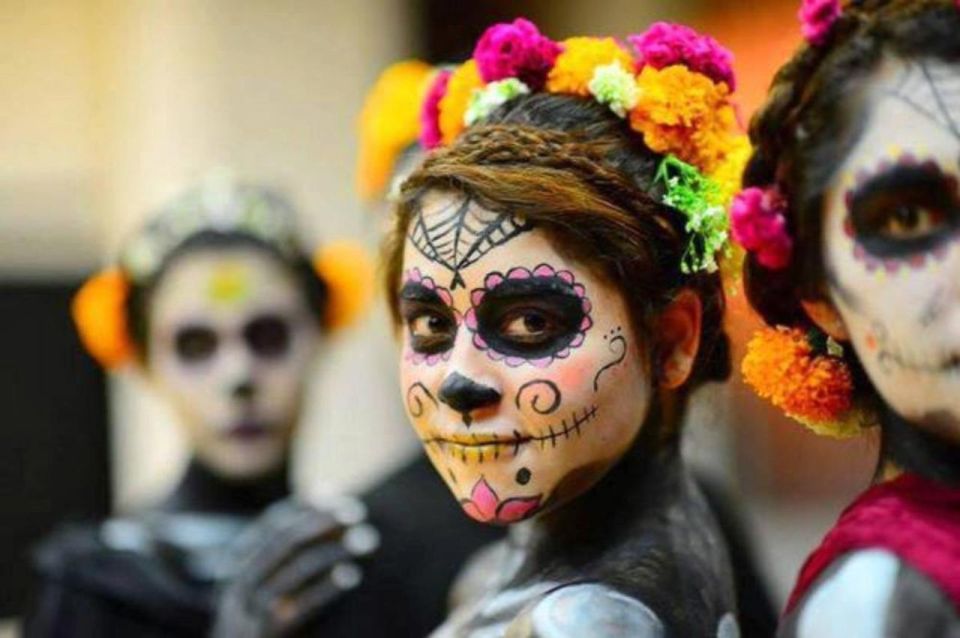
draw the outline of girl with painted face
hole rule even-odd
[[[487,30],[469,62],[437,78],[424,104],[424,146],[436,147],[403,184],[394,227],[386,246],[386,291],[402,336],[401,387],[410,420],[433,464],[466,514],[480,523],[510,525],[510,536],[460,577],[460,606],[435,635],[586,636],[737,636],[730,568],[716,524],[678,457],[680,426],[689,392],[703,381],[726,378],[729,362],[721,324],[723,297],[715,255],[724,248],[726,221],[723,205],[747,146],[736,130],[729,94],[733,83],[728,53],[712,40],[680,26],[662,24],[629,39],[631,49],[610,38],[572,38],[556,44],[523,19]]]
[[[870,0],[842,6],[839,2],[805,2],[801,13],[808,42],[778,74],[766,105],[752,122],[751,135],[756,148],[733,210],[734,235],[750,252],[744,273],[750,301],[771,327],[752,340],[743,366],[745,377],[762,395],[820,434],[843,437],[857,434],[865,427],[879,423],[882,445],[874,486],[852,503],[803,567],[782,623],[782,636],[946,636],[960,633],[960,358],[960,304],[958,300],[960,201],[960,8],[954,0]]]
[[[80,290],[73,308],[81,337],[92,355],[109,369],[132,364],[176,410],[192,455],[182,481],[160,505],[128,517],[111,519],[101,525],[73,528],[56,535],[39,551],[39,568],[44,580],[37,613],[30,624],[30,635],[115,635],[136,636],[207,635],[215,603],[215,588],[249,567],[243,548],[257,544],[255,536],[273,533],[328,540],[345,537],[362,514],[353,500],[323,512],[289,501],[288,464],[291,440],[303,403],[303,387],[323,335],[348,322],[356,309],[356,288],[345,279],[348,251],[319,253],[314,265],[299,245],[292,209],[282,198],[266,190],[215,179],[169,203],[126,247],[117,266],[94,277]],[[347,563],[351,554],[342,542],[333,542],[327,548]],[[256,527],[250,523],[270,505],[277,503]],[[287,583],[283,591],[289,594],[305,583]],[[322,585],[337,590],[327,578]],[[286,613],[297,599],[291,595]]]

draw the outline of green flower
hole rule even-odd
[[[503,104],[519,96],[530,93],[530,88],[523,82],[515,78],[507,78],[502,80],[491,82],[484,87],[473,91],[467,108],[464,115],[464,123],[468,127],[485,118],[497,108]]]
[[[619,62],[615,61],[609,64],[596,67],[592,77],[588,84],[588,89],[598,102],[608,105],[611,110],[623,119],[629,111],[635,107],[639,99],[639,90],[634,74],[624,68]]]
[[[670,155],[661,162],[655,181],[663,183],[666,187],[663,202],[681,212],[686,218],[685,230],[692,236],[682,258],[681,271],[688,274],[701,271],[714,272],[719,268],[716,259],[718,253],[729,255],[729,220],[724,207],[716,202],[720,201],[720,188],[717,183],[701,174],[696,168]]]

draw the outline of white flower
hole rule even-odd
[[[599,103],[606,104],[619,117],[624,118],[629,111],[635,107],[639,99],[639,88],[634,74],[623,67],[619,61],[615,61],[609,64],[596,67],[587,88]]]
[[[497,108],[503,104],[521,95],[530,94],[530,88],[523,82],[515,78],[507,78],[502,80],[491,82],[481,89],[477,89],[472,93],[470,101],[464,115],[464,123],[468,127],[485,118]]]

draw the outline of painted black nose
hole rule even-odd
[[[237,382],[232,389],[231,393],[234,398],[240,400],[248,400],[252,399],[255,393],[255,387],[253,381],[248,380]]]
[[[483,407],[494,405],[500,401],[502,395],[497,390],[478,383],[457,373],[453,373],[445,379],[440,388],[438,396],[441,401],[462,414],[465,425],[469,426],[472,420],[470,412]]]

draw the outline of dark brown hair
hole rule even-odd
[[[384,245],[386,294],[395,319],[405,237],[411,220],[418,214],[424,195],[433,189],[458,192],[501,214],[521,214],[548,233],[556,250],[589,267],[619,288],[628,306],[638,334],[655,348],[655,339],[651,339],[651,320],[684,287],[699,294],[704,310],[700,348],[688,388],[701,381],[726,379],[730,367],[728,345],[722,326],[724,298],[718,273],[681,273],[681,258],[690,238],[681,213],[661,203],[662,191],[654,178],[662,157],[649,150],[623,120],[592,100],[548,94],[533,94],[513,100],[467,131],[453,145],[434,151],[404,184],[393,228]]]
[[[794,243],[794,255],[789,268],[777,271],[765,269],[750,255],[744,265],[744,282],[749,301],[769,325],[811,326],[799,301],[825,299],[827,287],[822,245],[824,195],[835,173],[860,136],[867,119],[863,87],[886,54],[906,60],[931,59],[954,63],[960,61],[960,11],[955,0],[862,0],[849,3],[822,46],[803,46],[775,77],[766,103],[751,121],[750,136],[755,149],[745,171],[744,186],[777,186],[787,199],[787,226]],[[960,460],[948,445],[909,425],[884,405],[880,405],[884,450],[881,458],[892,458],[907,469],[952,480],[960,477]],[[851,348],[846,348],[846,357],[855,374],[857,401],[877,404],[879,399]]]

